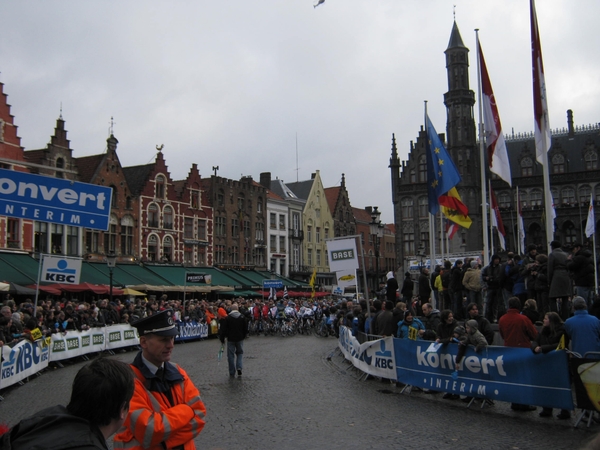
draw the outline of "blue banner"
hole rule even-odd
[[[12,170],[0,169],[0,214],[7,216],[81,227],[106,231],[108,227],[112,193],[112,189],[108,187],[16,171]]]
[[[530,349],[490,346],[477,353],[469,346],[459,367],[457,378],[452,376],[455,369],[455,362],[458,344],[438,345],[428,341],[413,341],[401,339],[394,339],[394,346],[397,380],[418,387],[462,395],[501,401],[572,410],[573,404],[566,351],[555,351],[545,354],[534,354]]]

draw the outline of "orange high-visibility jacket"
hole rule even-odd
[[[135,387],[128,415],[122,427],[114,439],[114,449],[157,449],[171,448],[183,445],[183,450],[191,450],[196,449],[193,440],[201,431],[205,424],[204,420],[206,409],[202,401],[198,390],[182,368],[177,365],[171,365],[175,366],[184,380],[172,385],[171,392],[175,406],[171,405],[165,394],[158,392],[151,392],[146,388],[147,382],[140,370],[132,364],[131,366],[135,374]]]

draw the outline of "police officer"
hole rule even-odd
[[[177,365],[170,362],[175,337],[178,331],[173,319],[173,311],[169,309],[131,324],[139,331],[141,349],[131,365],[135,375],[135,389],[130,404],[130,410],[121,432],[114,437],[114,448],[141,449],[154,449],[175,448],[187,450],[196,449],[193,440],[203,429],[206,409],[200,397],[200,393],[183,369]]]

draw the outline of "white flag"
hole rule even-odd
[[[589,238],[593,235],[595,234],[595,219],[593,203],[593,196],[590,197],[590,202],[587,220],[585,231],[586,236]]]

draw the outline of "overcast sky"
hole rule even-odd
[[[529,0],[329,0],[315,9],[316,0],[140,0],[136,1],[80,0],[0,0],[0,74],[24,148],[28,150],[46,147],[61,109],[75,158],[105,152],[110,120],[114,116],[114,133],[119,141],[118,154],[124,167],[154,161],[156,145],[164,144],[163,152],[173,179],[184,179],[195,161],[203,177],[212,175],[212,166],[219,166],[219,176],[236,179],[249,174],[257,181],[261,172],[268,171],[287,182],[307,179],[318,169],[326,187],[338,185],[344,172],[351,202],[354,207],[379,206],[384,222],[393,222],[389,165],[392,132],[396,134],[399,153],[404,160],[423,123],[423,101],[428,100],[429,113],[438,132],[445,132],[446,120],[443,95],[448,89],[444,57],[453,23],[453,4],[463,41],[470,50],[470,84],[476,93],[475,27],[480,29],[480,37],[505,133],[533,131],[529,13]],[[566,109],[573,109],[576,126],[600,122],[600,34],[598,30],[600,0],[538,0],[537,5],[552,129],[566,126]]]

